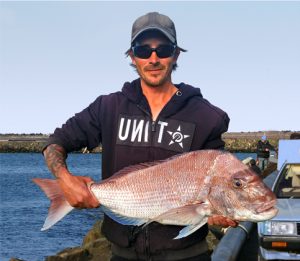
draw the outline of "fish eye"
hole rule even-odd
[[[234,187],[238,188],[242,188],[243,186],[243,185],[242,181],[238,179],[234,179],[233,182]]]

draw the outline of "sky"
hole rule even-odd
[[[173,83],[183,82],[199,88],[205,98],[228,113],[230,120],[229,132],[300,130],[300,2],[274,1],[256,2],[198,1],[154,1],[150,2],[130,1],[91,1],[87,2],[79,1],[0,1],[0,133],[38,133],[49,134],[62,125],[67,119],[85,108],[99,96],[121,90],[124,82],[135,80],[138,76],[130,65],[130,59],[124,55],[130,44],[131,27],[136,18],[148,12],[156,11],[167,15],[175,22],[178,45],[189,51],[180,55],[178,62],[179,66],[172,76]]]

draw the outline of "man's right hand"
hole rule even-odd
[[[65,173],[60,173],[59,178],[57,179],[66,199],[69,203],[72,206],[76,208],[96,208],[100,205],[98,200],[97,199],[89,189],[89,184],[93,182],[93,180],[89,177],[79,176],[75,176],[70,173],[66,171],[63,172]]]
[[[91,178],[87,177],[79,176],[74,176],[69,172],[66,164],[66,160],[67,154],[64,148],[57,144],[50,144],[43,152],[47,165],[52,174],[56,177],[61,188],[67,201],[69,202],[71,206],[78,208],[95,208],[99,206],[99,202],[93,194],[89,189],[90,182],[93,182]]]

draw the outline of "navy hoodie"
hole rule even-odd
[[[203,98],[200,89],[181,83],[176,86],[179,90],[164,107],[155,121],[152,121],[150,108],[141,88],[140,78],[130,83],[126,82],[120,92],[100,96],[85,109],[68,120],[62,127],[55,130],[54,134],[50,136],[47,144],[58,144],[65,148],[68,153],[86,147],[90,150],[101,144],[102,148],[102,178],[106,179],[124,167],[135,164],[164,159],[180,153],[203,149],[224,149],[224,143],[220,136],[228,130],[229,119],[226,113]],[[183,227],[164,225],[153,222],[141,230],[136,227],[121,225],[105,215],[102,230],[108,240],[122,247],[134,247],[138,253],[157,253],[163,249],[181,249],[192,245],[204,239],[208,231],[207,226],[204,226],[190,236],[177,240],[172,240]]]

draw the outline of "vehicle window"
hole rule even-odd
[[[300,198],[300,164],[287,164],[281,174],[279,178],[275,187],[274,191],[278,198]]]

